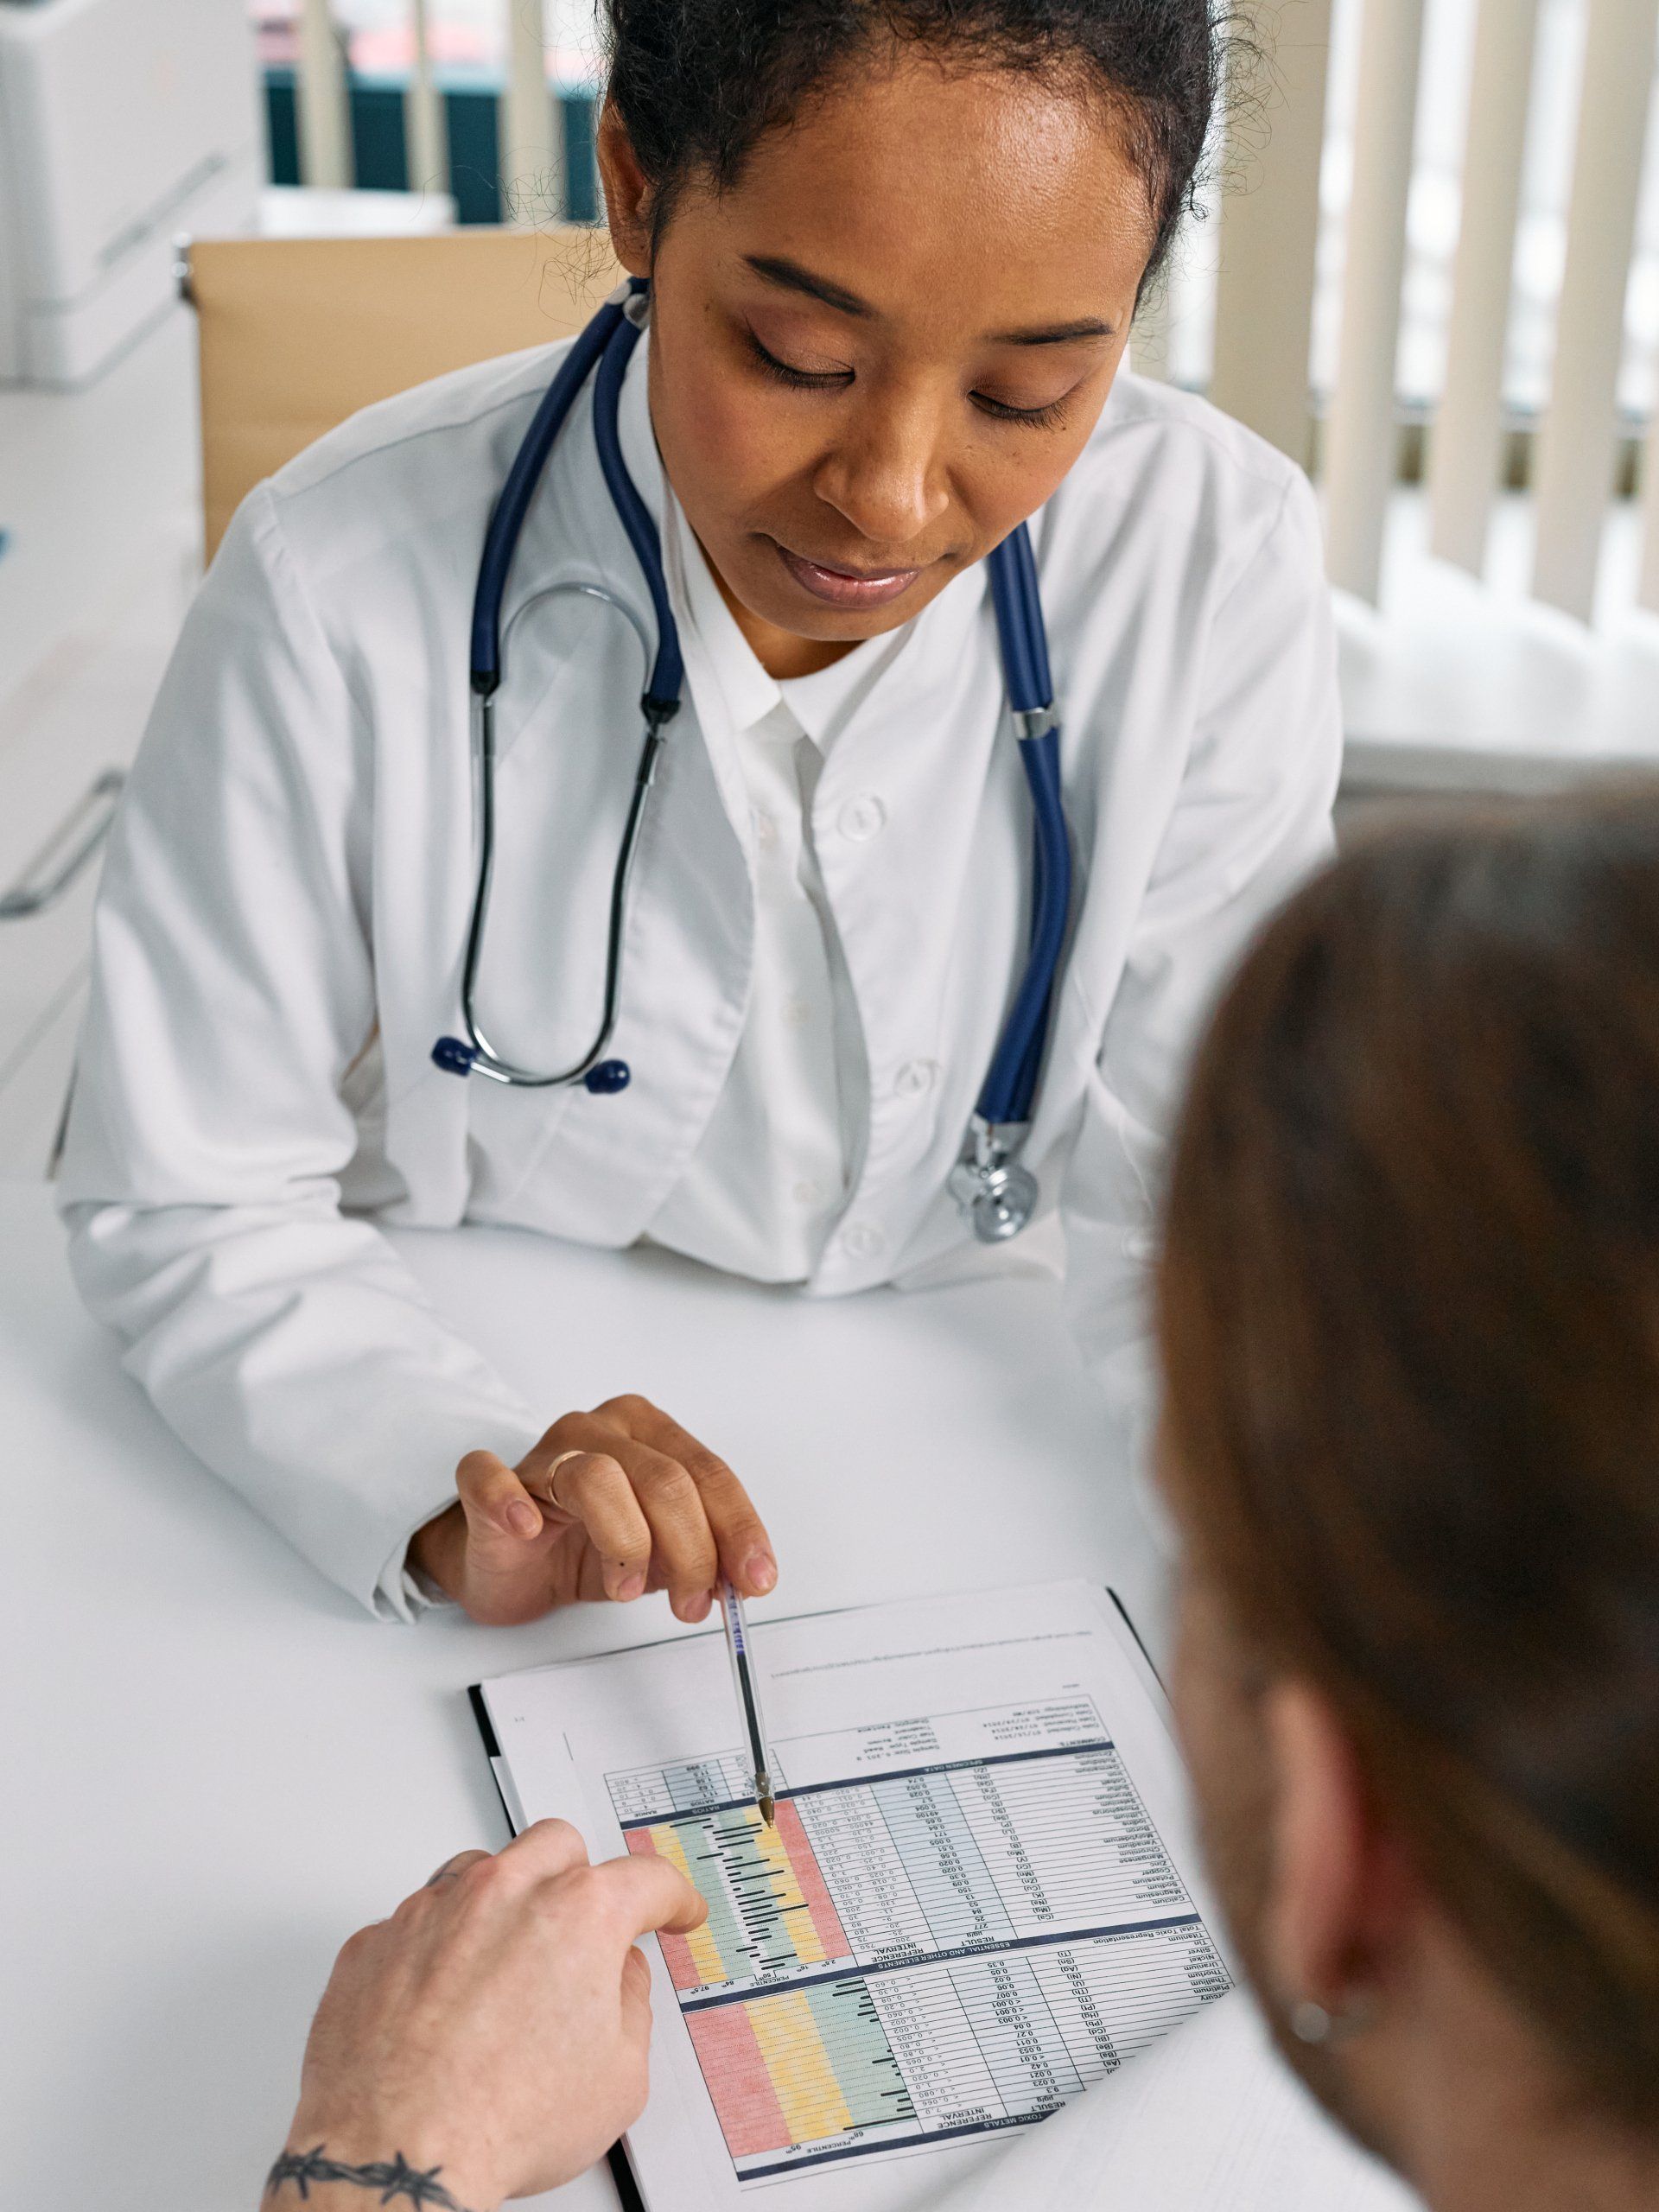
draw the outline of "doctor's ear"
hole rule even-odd
[[[655,194],[639,163],[627,130],[614,103],[607,99],[602,107],[597,130],[596,153],[610,236],[617,258],[629,275],[646,278],[651,273]]]

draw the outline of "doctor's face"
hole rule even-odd
[[[745,634],[772,674],[788,677],[827,664],[858,641],[902,625],[1049,498],[1090,435],[1122,357],[1153,237],[1146,189],[1109,110],[1071,88],[996,69],[949,74],[920,58],[860,75],[758,144],[734,188],[687,188],[652,252],[648,205],[620,123],[607,112],[601,147],[613,233],[626,266],[654,280],[650,396],[655,432],[670,480]]]

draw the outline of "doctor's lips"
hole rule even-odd
[[[919,567],[874,569],[854,569],[820,563],[795,552],[773,539],[781,560],[792,578],[814,597],[830,605],[847,608],[877,607],[889,603],[906,592],[922,572]]]

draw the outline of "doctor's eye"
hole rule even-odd
[[[1037,427],[1053,427],[1064,421],[1069,393],[1036,408],[1021,408],[976,391],[969,396],[974,404],[994,419]]]
[[[746,329],[745,337],[756,362],[776,380],[793,389],[819,391],[841,389],[852,380],[853,371],[846,368],[823,372],[812,372],[798,368],[779,359],[763,346],[752,329]]]

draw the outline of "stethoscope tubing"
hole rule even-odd
[[[976,1106],[976,1117],[991,1127],[1019,1127],[1028,1122],[1046,1047],[1054,984],[1060,969],[1071,906],[1072,861],[1061,791],[1058,728],[1043,714],[1021,717],[1041,725],[1020,740],[1020,753],[1034,810],[1031,936],[1026,969]]]
[[[1021,523],[987,556],[1008,703],[1016,716],[1052,714],[1054,694],[1035,560],[1027,528]]]
[[[512,465],[490,518],[476,582],[471,626],[470,677],[474,692],[484,696],[499,687],[502,663],[501,613],[512,565],[532,501],[553,445],[580,391],[623,319],[623,302],[613,296],[578,334],[542,400]]]
[[[495,855],[494,764],[494,699],[488,694],[479,696],[479,865],[464,962],[461,991],[462,1019],[473,1056],[467,1071],[517,1088],[554,1088],[583,1080],[607,1065],[603,1058],[617,1021],[628,892],[663,738],[660,721],[648,721],[612,883],[609,904],[602,1010],[599,1029],[584,1054],[566,1070],[537,1073],[507,1060],[491,1045],[476,1016],[476,988],[487,923]],[[626,1087],[613,1079],[594,1086],[602,1091]]]
[[[442,1039],[435,1052],[444,1067],[522,1089],[556,1088],[582,1081],[601,1093],[625,1089],[630,1075],[624,1063],[603,1060],[618,1019],[627,896],[665,725],[677,710],[683,675],[677,626],[668,601],[658,531],[626,470],[617,430],[620,385],[642,327],[626,314],[627,304],[646,287],[632,279],[626,290],[613,296],[579,335],[532,419],[490,520],[475,592],[471,632],[471,686],[477,701],[477,806],[479,857],[460,993],[465,1040]],[[648,672],[641,702],[646,726],[610,892],[602,1007],[599,1029],[586,1052],[566,1069],[536,1072],[506,1058],[492,1046],[476,1015],[476,995],[493,886],[496,843],[494,697],[505,658],[502,611],[514,555],[553,447],[588,376],[593,375],[595,440],[606,485],[644,574],[656,620],[658,646],[653,658],[639,624],[628,613],[647,653]],[[578,587],[617,606],[622,604],[599,587]]]
[[[683,685],[683,666],[677,623],[671,607],[658,527],[633,483],[620,447],[620,393],[629,360],[641,334],[641,326],[625,317],[623,326],[601,353],[595,378],[594,425],[597,454],[607,487],[644,575],[657,624],[658,650],[641,703],[648,721],[665,721],[677,712]],[[636,296],[643,295],[645,285],[635,279]]]

